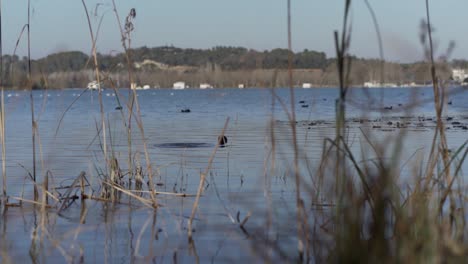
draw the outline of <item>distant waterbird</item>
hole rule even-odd
[[[223,135],[224,136],[218,136],[218,143],[220,147],[225,147],[228,141],[228,138],[227,137]]]

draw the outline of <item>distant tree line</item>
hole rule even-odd
[[[284,78],[284,72],[288,67],[288,61],[291,57],[297,83],[308,82],[318,85],[337,85],[335,58],[327,58],[326,53],[308,50],[292,53],[285,49],[277,49],[262,51],[258,51],[241,47],[226,47],[220,46],[209,49],[186,49],[168,46],[152,48],[144,47],[129,50],[133,64],[130,66],[135,74],[137,82],[164,87],[171,86],[173,81],[185,81],[195,86],[202,82],[209,82],[216,86],[231,86],[241,82],[251,86],[280,86],[288,84]],[[28,80],[28,62],[26,57],[22,57],[7,55],[3,56],[4,70],[2,77],[4,87],[19,88],[25,88],[31,85],[35,88],[51,88],[84,87],[89,81],[93,80],[93,65],[89,55],[79,51],[57,53],[32,61],[32,84]],[[351,73],[351,84],[358,85],[368,81],[402,83],[425,83],[430,81],[430,71],[428,65],[423,62],[404,64],[385,62],[374,59],[364,59],[353,57]],[[113,79],[114,83],[121,87],[128,87],[128,67],[124,53],[107,55],[98,53],[99,67],[104,74]],[[450,68],[468,68],[468,61],[462,60],[453,60],[452,62],[438,65],[442,77],[450,78]]]
[[[286,69],[288,65],[289,50],[285,49],[274,49],[270,51],[257,51],[240,47],[223,47],[219,46],[211,49],[185,49],[169,46],[151,48],[145,47],[130,50],[134,62],[149,60],[155,61],[170,66],[215,67],[215,65],[224,71],[246,70],[259,69]],[[305,50],[303,52],[291,53],[294,68],[314,68],[325,69],[330,62],[325,53],[313,51]],[[103,70],[115,70],[119,64],[125,61],[124,54],[118,54],[114,56],[108,56],[100,54],[99,59]],[[81,59],[81,55],[75,54],[77,60]]]

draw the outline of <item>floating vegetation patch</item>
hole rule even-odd
[[[437,129],[437,117],[429,116],[383,116],[385,117],[371,118],[350,118],[346,119],[347,128],[356,127],[362,128],[369,127],[373,129],[378,129],[382,131],[393,131],[399,129],[407,129],[413,131],[427,131]],[[442,118],[442,120],[445,124],[445,130],[454,131],[468,131],[468,116],[461,115],[463,116],[447,116]],[[336,128],[336,121],[329,119],[331,120],[302,120],[296,121],[296,126],[310,129],[314,127],[329,128]],[[276,124],[288,126],[291,124],[286,120],[276,120]]]

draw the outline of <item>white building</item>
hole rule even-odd
[[[453,69],[452,72],[452,76],[454,81],[463,82],[467,77],[468,79],[468,74],[466,73],[464,69]]]
[[[312,84],[310,83],[303,83],[302,86],[302,88],[307,88],[305,89],[312,88]]]
[[[136,83],[131,83],[131,89],[134,90],[143,90],[144,88]],[[148,88],[149,90],[149,85]]]
[[[178,90],[187,88],[186,87],[186,86],[185,82],[175,82],[173,85],[173,89]]]
[[[245,85],[244,84],[240,84],[239,83],[238,88],[241,89],[245,88]]]
[[[383,83],[372,81],[369,82],[364,82],[363,86],[366,88],[381,88],[385,87],[386,88],[395,88],[400,86],[394,83]]]
[[[89,82],[87,86],[88,89],[94,90],[98,90],[99,86],[99,83],[96,81],[91,81],[93,82]]]
[[[363,86],[366,88],[369,88],[380,87],[382,86],[378,83],[374,81],[370,81],[372,82],[364,82]]]
[[[213,86],[207,83],[204,83],[200,84],[199,88],[202,89],[208,89],[209,87],[209,89],[213,88]]]

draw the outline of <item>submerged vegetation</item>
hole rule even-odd
[[[89,16],[86,1],[82,0],[89,27],[92,55],[75,52],[53,54],[42,60],[19,59],[14,56],[2,56],[0,135],[2,147],[2,168],[1,223],[5,226],[8,215],[19,208],[31,208],[35,221],[31,234],[29,256],[33,261],[46,262],[51,247],[69,263],[84,262],[87,254],[76,242],[87,227],[89,211],[95,210],[88,202],[100,205],[105,219],[125,206],[132,241],[137,237],[130,259],[151,261],[162,255],[178,263],[178,249],[183,248],[198,263],[202,257],[197,254],[197,235],[206,220],[200,212],[206,190],[213,184],[217,201],[225,211],[220,213],[228,228],[214,235],[243,234],[238,243],[247,243],[251,251],[236,254],[252,254],[245,258],[273,262],[279,261],[312,263],[409,262],[462,262],[468,255],[468,243],[465,206],[466,196],[463,169],[468,153],[468,142],[457,142],[458,147],[450,152],[446,131],[446,113],[448,86],[447,63],[434,60],[429,2],[426,0],[427,14],[421,33],[421,44],[428,55],[427,62],[404,66],[384,62],[384,57],[377,60],[360,60],[348,54],[352,38],[349,13],[352,1],[346,0],[342,30],[335,32],[336,59],[329,59],[322,53],[308,51],[292,54],[291,1],[288,0],[288,50],[275,50],[263,53],[241,48],[215,48],[211,50],[185,50],[172,47],[133,49],[131,39],[137,10],[131,9],[122,21],[113,0],[113,10],[121,36],[123,53],[115,56],[104,56],[96,51],[97,32]],[[226,86],[236,83],[245,83],[245,75],[229,81],[221,78],[223,72],[262,70],[268,74],[254,81],[257,85],[290,87],[289,102],[279,96],[276,89],[271,89],[272,109],[279,106],[287,117],[287,129],[278,125],[273,111],[265,145],[266,158],[264,164],[262,203],[267,204],[259,212],[233,213],[218,191],[214,178],[213,162],[220,149],[226,150],[229,177],[229,146],[236,141],[225,136],[236,122],[229,118],[213,133],[217,135],[213,149],[204,169],[196,175],[181,172],[182,179],[190,177],[198,182],[196,192],[189,193],[179,185],[173,192],[159,190],[163,185],[160,167],[154,167],[148,141],[137,91],[128,88],[128,96],[122,96],[117,84],[144,82],[145,74],[166,77],[160,84],[165,85],[180,77],[178,65],[184,74],[203,75],[205,80],[213,78]],[[402,129],[383,139],[362,127],[358,129],[360,151],[355,151],[347,118],[351,85],[368,78],[391,80],[393,65],[402,81],[416,80],[419,73],[423,81],[431,80],[434,97],[435,129],[427,156],[410,162],[401,158],[407,131]],[[60,82],[68,82],[65,86],[82,86],[91,79],[97,80],[100,115],[95,121],[95,138],[92,143],[97,144],[99,150],[91,169],[73,176],[67,185],[55,185],[54,172],[36,168],[36,158],[42,162],[42,146],[37,141],[40,122],[34,111],[33,87],[47,88],[58,87]],[[309,157],[299,139],[299,121],[296,116],[296,100],[294,88],[298,79],[294,68],[313,68],[321,70],[316,80],[329,85],[338,84],[338,96],[335,101],[334,134],[324,137],[319,157]],[[16,177],[7,172],[6,133],[4,87],[30,88],[33,164],[24,164],[28,183],[23,188],[34,190],[33,198],[23,190],[21,195],[8,190],[7,177]],[[75,228],[59,240],[52,231],[51,216],[66,218],[73,205],[79,205],[80,215]],[[158,225],[177,225],[177,230],[187,238],[182,245],[157,252],[153,243],[157,240],[171,239],[169,235],[158,237],[162,230]],[[292,199],[276,198],[271,183],[275,177],[293,180]],[[114,92],[118,123],[118,129],[105,110],[102,81]],[[0,262],[14,262],[5,229],[0,235]],[[135,236],[131,228],[131,219],[142,208],[148,213]],[[164,207],[180,205],[180,215],[174,214],[158,223],[157,216]],[[403,184],[401,171],[405,166],[413,169],[408,184]],[[58,136],[71,104],[60,117],[54,137]],[[115,142],[117,131],[124,131],[125,144],[118,146]],[[290,155],[282,156],[280,150],[285,141],[291,149]],[[287,226],[285,234],[280,234],[279,225]],[[305,81],[312,73],[304,71]],[[150,239],[142,240],[143,235],[149,233]],[[404,67],[418,70],[403,72]],[[168,76],[168,71],[174,71],[174,77]],[[63,73],[63,79],[52,77]],[[288,169],[282,171],[279,161]],[[144,253],[138,250],[144,247],[149,250]],[[236,260],[242,256],[229,256]]]

